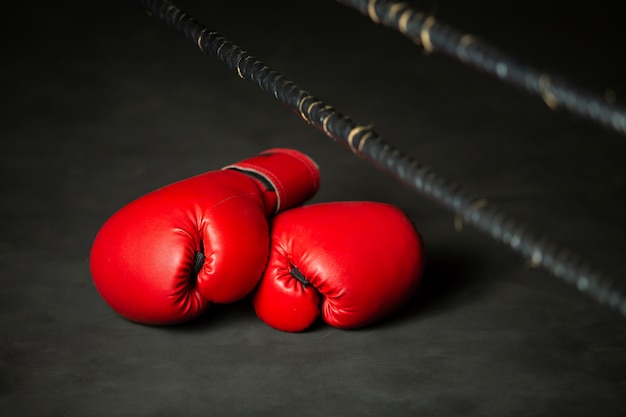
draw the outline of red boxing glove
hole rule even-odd
[[[262,275],[268,259],[269,247],[268,217],[285,209],[301,204],[315,194],[319,186],[319,174],[316,164],[302,153],[288,149],[272,149],[219,170],[208,172],[164,187],[141,197],[122,208],[106,221],[98,233],[91,249],[90,266],[93,281],[104,300],[120,315],[132,321],[147,324],[172,324],[190,320],[204,312],[211,302],[228,303],[241,299],[253,289]]]
[[[288,210],[275,217],[271,224],[271,246],[269,263],[261,280],[251,297],[257,316],[270,326],[283,331],[294,332],[302,331],[311,326],[320,314],[327,324],[340,328],[356,328],[370,324],[392,313],[405,303],[414,292],[422,276],[424,261],[422,241],[410,219],[399,209],[391,205],[372,202],[338,202],[312,205]]]

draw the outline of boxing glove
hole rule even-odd
[[[164,187],[140,197],[113,214],[103,225],[96,235],[90,254],[90,268],[93,281],[102,298],[120,315],[134,322],[157,325],[175,324],[193,319],[205,311],[211,303],[231,303],[249,294],[260,278],[268,260],[269,248],[268,218],[278,212],[302,203],[314,195],[319,186],[319,174],[316,164],[302,153],[288,149],[272,149],[219,170],[211,171]]]
[[[257,316],[271,327],[288,332],[298,332],[307,329],[321,316],[324,321],[334,327],[346,329],[369,325],[387,316],[406,303],[417,288],[423,272],[424,258],[422,239],[410,219],[396,206],[374,202],[337,202],[319,204],[290,209],[276,216],[271,223],[271,247],[268,265],[251,298]]]

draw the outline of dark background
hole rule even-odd
[[[131,2],[67,2],[15,2],[3,6],[0,100],[0,414],[7,416],[170,416],[174,415],[421,416],[618,416],[626,414],[626,320],[586,298],[545,271],[530,269],[523,259],[474,229],[454,230],[454,215],[407,189],[341,148],[253,85],[241,79]],[[373,200],[397,204],[413,218],[426,242],[428,265],[420,292],[400,314],[365,330],[342,331],[321,324],[300,335],[272,330],[257,319],[248,302],[215,307],[194,323],[168,328],[136,325],[120,318],[102,301],[91,281],[88,266],[89,249],[99,227],[115,211],[133,199],[162,185],[231,163],[275,146],[298,148],[318,161],[322,175],[322,189],[312,201]],[[624,280],[626,201],[625,137],[562,111],[552,111],[541,101],[439,54],[426,54],[400,34],[330,0],[312,2],[180,1],[176,4],[320,98],[363,124],[373,123],[380,136],[439,173],[458,182],[620,280]],[[599,1],[563,6],[537,1],[440,1],[413,2],[416,7],[459,29],[473,34],[525,61],[599,94],[611,88],[622,106],[626,92],[623,23],[612,1]]]

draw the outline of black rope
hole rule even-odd
[[[626,110],[618,108],[605,99],[588,92],[581,91],[555,76],[537,70],[517,61],[513,58],[471,35],[463,33],[449,26],[437,21],[434,17],[411,8],[407,3],[395,0],[336,0],[342,4],[355,9],[367,16],[373,21],[390,27],[400,32],[415,43],[424,47],[428,52],[439,51],[468,65],[476,68],[535,95],[541,96],[547,105],[553,109],[562,106],[574,114],[591,120],[626,135]]]
[[[210,30],[166,0],[137,0],[151,13],[174,29],[182,33],[205,53],[214,57],[237,73],[242,78],[253,82],[298,114],[308,123],[314,126],[358,156],[425,197],[456,213],[457,226],[463,223],[470,224],[508,246],[528,260],[533,267],[542,267],[600,303],[626,316],[626,298],[615,281],[595,270],[568,251],[559,247],[533,232],[525,226],[511,219],[482,198],[471,195],[458,184],[444,178],[386,142],[369,126],[359,124],[318,99],[219,34]]]

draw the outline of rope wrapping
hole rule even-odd
[[[470,34],[465,34],[449,26],[439,22],[433,17],[412,8],[407,3],[395,0],[336,0],[342,4],[352,8],[369,17],[372,21],[392,28],[400,32],[416,44],[421,45],[428,52],[438,51],[532,94],[540,96],[551,109],[561,106],[578,116],[588,119],[622,134],[626,134],[626,110],[618,108],[604,98],[575,88],[562,79],[526,65]]]
[[[244,79],[253,82],[312,125],[359,157],[413,190],[456,214],[457,228],[469,223],[507,246],[527,259],[532,267],[542,267],[595,300],[626,317],[626,297],[613,279],[593,269],[578,257],[563,249],[504,214],[485,199],[471,194],[460,185],[443,177],[385,141],[368,125],[359,124],[301,88],[293,82],[254,57],[216,32],[210,30],[166,0],[137,0],[142,6],[173,29],[180,32],[203,52],[217,59]],[[409,19],[406,27],[417,27],[418,23]],[[430,41],[438,42],[435,35]],[[378,9],[382,5],[376,2]]]

